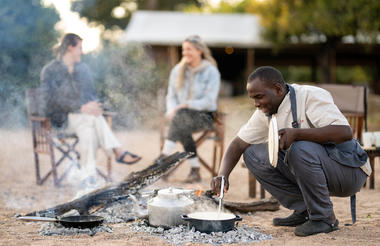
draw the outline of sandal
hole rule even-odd
[[[116,160],[117,162],[121,164],[131,165],[136,163],[141,160],[142,157],[140,157],[134,154],[127,151],[126,151],[117,159]],[[130,161],[124,161],[124,157],[128,155],[131,156],[133,158],[137,158],[136,160]]]

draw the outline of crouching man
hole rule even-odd
[[[273,67],[260,67],[249,76],[247,84],[247,91],[249,96],[254,102],[256,109],[249,121],[241,128],[237,135],[229,145],[224,156],[219,174],[212,180],[211,186],[215,194],[219,193],[221,182],[221,177],[225,176],[225,192],[229,188],[228,177],[242,155],[248,168],[265,190],[272,194],[283,206],[294,211],[291,215],[285,218],[274,218],[272,223],[276,226],[295,226],[295,236],[307,236],[319,233],[327,233],[338,229],[338,221],[335,216],[330,196],[339,196],[344,197],[353,195],[361,189],[371,171],[366,154],[352,137],[352,131],[348,122],[334,103],[332,97],[327,91],[317,87],[296,84],[290,85],[285,83],[281,73]],[[269,120],[271,116],[276,116],[279,130],[279,146],[278,161],[276,166],[271,165],[268,154],[268,132]]]

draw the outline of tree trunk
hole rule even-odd
[[[55,217],[61,215],[73,209],[78,211],[82,215],[90,214],[105,206],[121,199],[125,199],[129,195],[134,195],[140,190],[157,181],[163,174],[176,165],[182,160],[190,156],[184,152],[180,153],[178,152],[162,160],[158,163],[156,162],[150,166],[143,170],[135,173],[131,173],[124,181],[116,185],[103,188],[94,191],[72,201],[47,209],[39,211],[34,211],[25,215],[28,216]]]

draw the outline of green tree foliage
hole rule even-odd
[[[248,7],[251,7],[251,5],[256,3],[253,1],[242,1],[244,0],[239,1],[221,0],[216,6],[211,4],[209,1],[205,0],[200,2],[202,3],[198,5],[191,5],[187,6],[185,10],[189,12],[200,12],[209,13],[207,12],[214,13],[245,13]]]
[[[317,43],[321,44],[321,52],[319,57],[319,61],[321,70],[321,77],[319,81],[328,82],[343,82],[362,81],[363,79],[373,77],[373,81],[367,81],[375,91],[378,91],[376,84],[376,76],[374,72],[377,68],[371,69],[356,67],[354,70],[347,67],[336,69],[335,60],[335,54],[336,46],[342,41],[344,37],[350,36],[355,43],[359,43],[369,46],[376,43],[380,32],[380,1],[376,0],[338,0],[334,1],[326,0],[313,0],[309,1],[295,0],[270,0],[258,2],[245,0],[247,12],[255,13],[261,16],[262,25],[265,27],[263,35],[268,40],[269,40],[278,47],[291,43]],[[363,76],[366,70],[367,75]],[[350,73],[351,77],[346,76]],[[366,52],[370,52],[369,48]]]
[[[374,43],[379,34],[380,26],[380,1],[374,0],[338,0],[334,1],[328,0],[314,0],[310,1],[294,0],[268,0],[257,3],[251,5],[247,4],[247,12],[258,13],[261,17],[262,23],[265,28],[265,37],[275,43],[282,44],[296,41],[303,42],[318,42],[341,41],[342,37],[350,35],[359,43]],[[246,0],[244,2],[254,2]]]
[[[0,125],[15,125],[14,122],[25,122],[24,89],[29,86],[34,86],[39,84],[39,74],[42,67],[50,57],[50,48],[57,40],[57,33],[53,27],[59,20],[59,16],[54,9],[45,7],[41,5],[40,1],[34,0],[0,0],[0,71],[1,75],[0,82],[0,118],[1,119]]]
[[[132,13],[137,9],[140,10],[182,10],[187,6],[191,4],[199,5],[198,0],[106,0],[108,1],[100,0],[75,0],[72,6],[72,10],[78,12],[81,17],[85,17],[91,22],[102,25],[107,29],[111,29],[118,28],[124,29],[127,25]],[[119,16],[115,15],[116,8],[122,11],[123,14]]]
[[[320,76],[319,81],[328,82],[339,82],[343,81],[347,82],[368,80],[371,77],[376,79],[375,72],[376,68],[370,69],[366,68],[354,67],[354,74],[351,68],[344,67],[335,69],[335,51],[336,47],[343,39],[343,37],[351,37],[351,41],[364,45],[367,52],[371,51],[371,45],[376,43],[380,34],[380,1],[376,0],[274,0],[253,0],[231,1],[223,0],[218,6],[214,7],[207,4],[197,11],[218,12],[230,12],[251,13],[256,14],[261,17],[261,24],[264,28],[262,33],[264,38],[274,45],[276,51],[289,44],[304,43],[309,43],[320,44],[320,53],[318,59],[320,67]],[[372,81],[372,87],[376,88],[376,82]],[[376,91],[380,91],[380,87]]]
[[[261,23],[264,28],[264,37],[269,41],[275,44],[280,45],[298,42],[311,42],[315,43],[319,42],[323,43],[329,40],[336,40],[340,41],[342,37],[352,35],[356,42],[361,43],[374,43],[380,33],[380,1],[376,0],[308,0],[252,0],[232,1],[222,0],[218,6],[214,7],[207,4],[197,10],[219,13],[229,13],[234,12],[258,14],[261,18]]]

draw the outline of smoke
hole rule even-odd
[[[58,34],[54,28],[59,19],[54,9],[42,7],[37,1],[14,0],[1,7],[0,24],[0,71],[2,75],[0,79],[0,136],[2,140],[0,152],[0,165],[6,178],[1,181],[0,198],[6,207],[30,210],[34,204],[38,203],[45,208],[81,195],[105,184],[102,178],[84,181],[88,178],[84,170],[73,167],[71,171],[62,184],[62,188],[56,190],[50,176],[43,186],[36,186],[31,135],[26,107],[25,94],[26,89],[40,86],[40,74],[42,67],[52,59],[51,47],[58,41]],[[116,112],[117,116],[113,120],[115,128],[130,128],[134,129],[146,126],[159,114],[156,99],[157,90],[165,85],[167,79],[168,69],[155,64],[149,53],[149,48],[136,44],[117,44],[109,42],[103,45],[103,49],[83,57],[83,61],[88,64],[91,69],[99,96],[106,110]],[[44,168],[50,167],[50,160],[47,155],[39,160]],[[26,186],[32,187],[26,196]],[[63,163],[59,170],[62,171],[67,163]]]
[[[189,213],[200,212],[204,212],[215,211],[215,213],[218,209],[217,205],[212,201],[206,200],[198,200],[200,201],[196,201],[191,208],[191,212]]]
[[[94,73],[94,78],[101,99],[104,105],[105,109],[117,112],[115,119],[116,126],[120,128],[136,128],[140,127],[157,116],[159,112],[159,106],[156,101],[158,89],[164,86],[167,79],[167,69],[158,66],[149,55],[147,48],[137,44],[108,44],[99,52],[85,58],[86,61]]]

